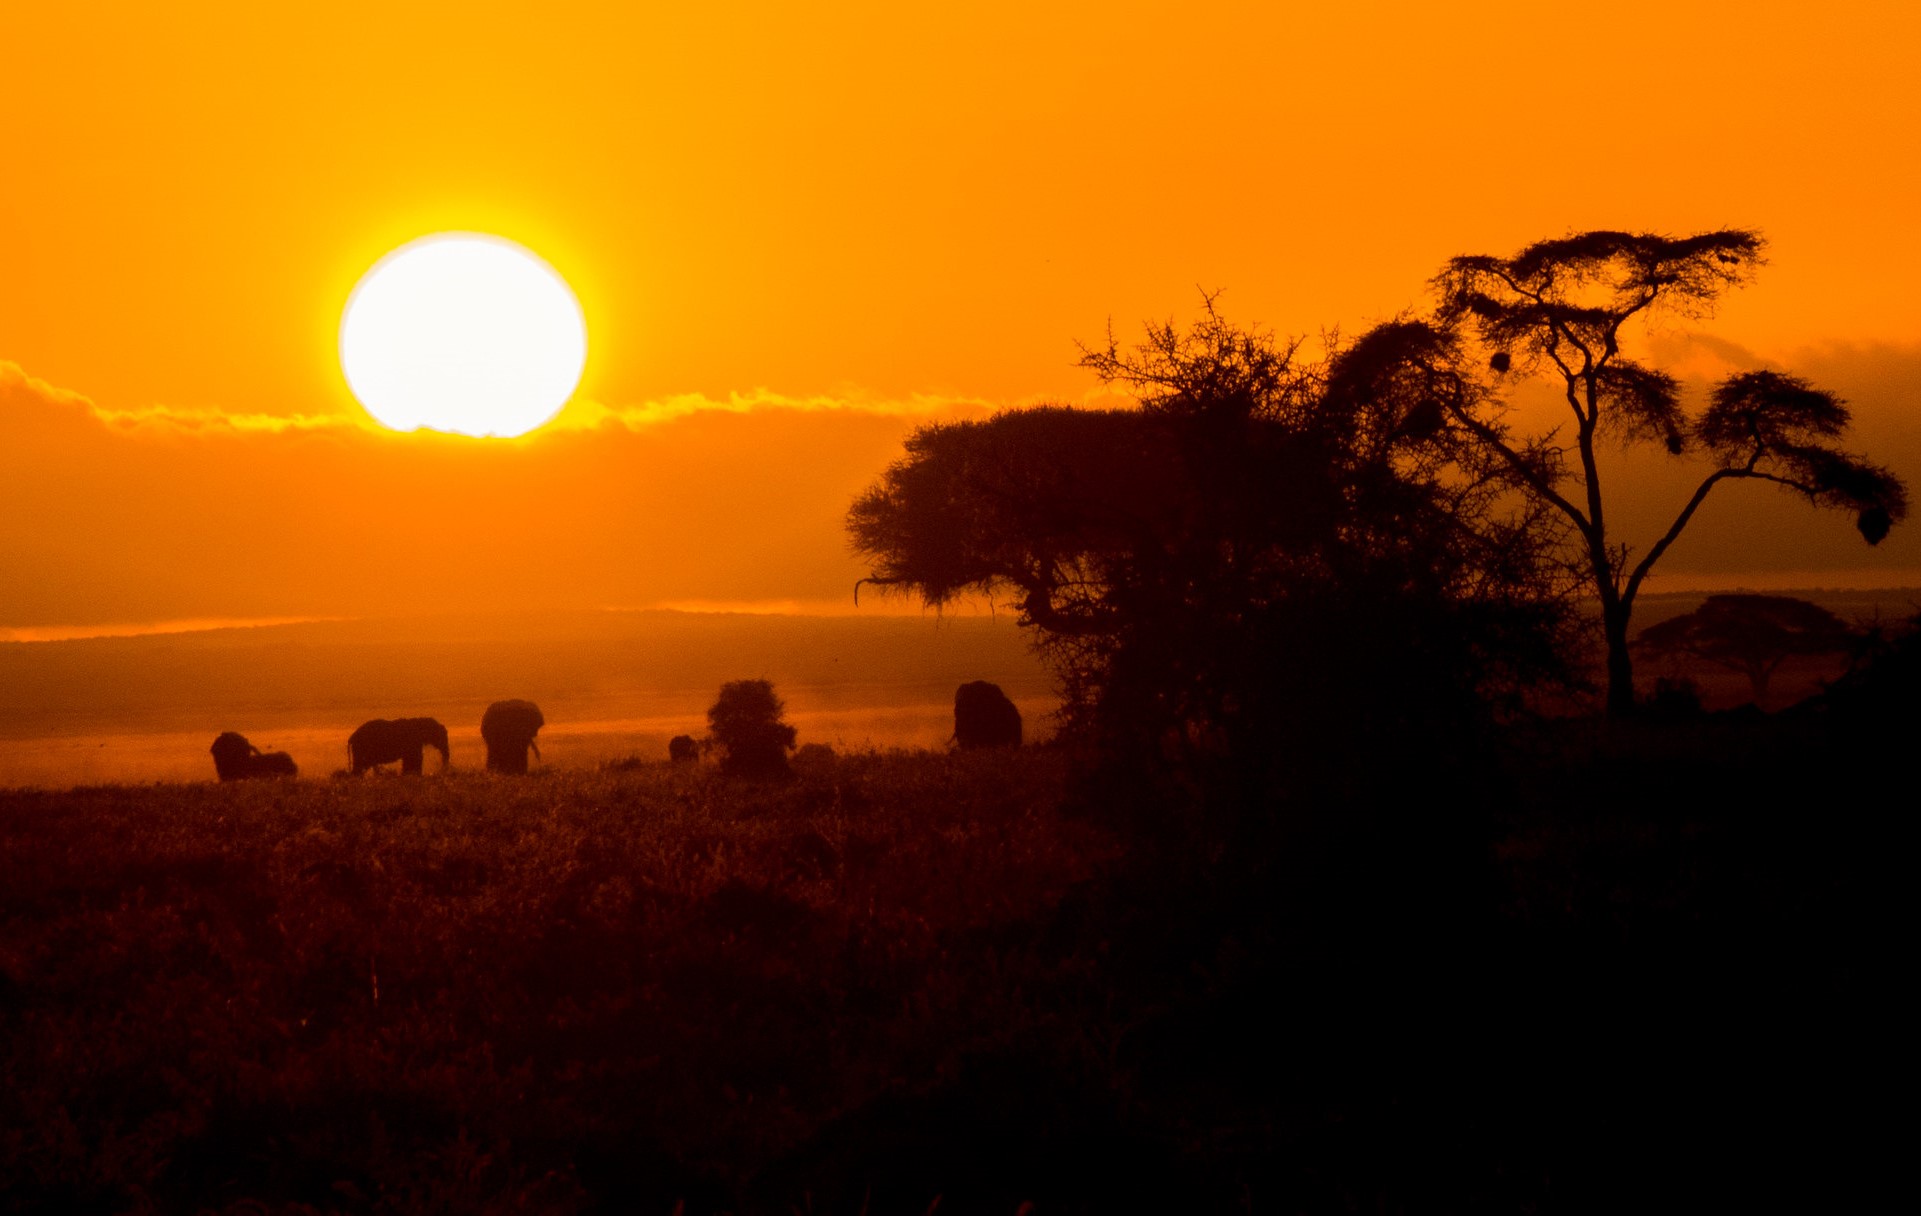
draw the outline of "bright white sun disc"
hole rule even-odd
[[[395,430],[429,429],[478,436],[517,436],[544,424],[560,410],[578,385],[586,357],[586,328],[580,306],[562,278],[536,254],[513,242],[481,233],[445,233],[414,240],[383,257],[359,282],[348,300],[339,332],[342,367],[352,393],[376,420]]]

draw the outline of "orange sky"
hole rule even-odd
[[[1921,235],[1920,18],[1911,4],[1689,4],[1547,5],[717,5],[669,16],[628,5],[388,3],[291,9],[245,4],[7,6],[0,29],[0,354],[0,483],[0,627],[219,616],[335,614],[534,597],[577,603],[839,598],[855,572],[837,529],[847,501],[926,418],[1089,391],[1073,340],[1193,311],[1199,289],[1220,290],[1225,313],[1288,333],[1358,328],[1414,304],[1440,261],[1583,228],[1758,227],[1771,239],[1771,265],[1707,327],[1717,338],[1846,392],[1859,409],[1858,445],[1921,485]],[[571,426],[516,443],[467,443],[366,432],[336,363],[336,325],[349,288],[378,256],[410,238],[448,228],[493,231],[533,247],[571,281],[587,314],[591,353]],[[1914,524],[1873,552],[1846,525],[1782,501],[1758,538],[1733,508],[1669,556],[1670,576],[1921,570]]]

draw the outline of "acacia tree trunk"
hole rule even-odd
[[[1635,587],[1618,582],[1615,561],[1608,548],[1604,506],[1595,441],[1601,405],[1597,366],[1591,363],[1581,372],[1567,374],[1567,398],[1580,424],[1577,441],[1588,503],[1585,521],[1576,512],[1571,515],[1586,535],[1589,564],[1601,602],[1606,653],[1607,686],[1605,715],[1615,721],[1633,715],[1635,705],[1632,659],[1628,644],[1628,627]],[[1586,411],[1582,409],[1576,393],[1585,395]]]
[[[1631,604],[1624,603],[1611,595],[1603,600],[1603,624],[1607,655],[1607,684],[1606,715],[1613,720],[1631,715],[1636,707],[1631,654],[1628,642],[1628,626]]]

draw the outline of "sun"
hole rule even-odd
[[[348,298],[340,328],[340,358],[350,391],[377,421],[397,431],[424,429],[478,436],[518,437],[552,419],[578,385],[586,357],[586,328],[580,306],[564,280],[543,259],[514,242],[487,234],[452,232],[422,237],[388,253],[364,275]]]

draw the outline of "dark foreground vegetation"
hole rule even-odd
[[[1894,1034],[1906,903],[1893,836],[1904,811],[1865,794],[1881,776],[1909,777],[1890,743],[1806,714],[1535,727],[1505,735],[1487,779],[1410,807],[1461,854],[1411,856],[1346,808],[1285,814],[1289,861],[1236,861],[1188,835],[1093,804],[1065,751],[813,757],[785,784],[740,783],[705,767],[650,765],[602,773],[90,789],[0,796],[0,1209],[16,1212],[862,1212],[1342,1211],[1714,1209],[1797,1194],[1833,1211],[1870,1187],[1897,1134],[1874,1113]]]

